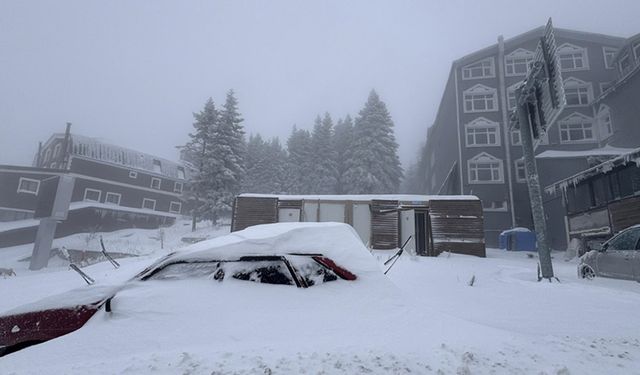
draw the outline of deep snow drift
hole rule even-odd
[[[377,252],[372,256],[380,265],[380,274],[349,282],[329,283],[305,289],[237,282],[218,285],[196,280],[166,283],[154,288],[132,288],[115,298],[112,316],[100,311],[85,327],[69,335],[0,359],[1,373],[132,373],[186,374],[345,373],[455,373],[640,374],[640,314],[640,283],[607,279],[581,280],[576,277],[576,261],[564,262],[562,253],[554,253],[554,268],[562,283],[535,282],[535,260],[524,253],[508,253],[489,249],[487,259],[446,253],[436,258],[421,258],[404,255],[385,278],[381,265],[393,252]],[[31,252],[29,245],[0,250],[0,267],[13,267],[18,276],[0,279],[0,312],[82,285],[83,281],[60,260],[43,272],[29,272],[27,262],[17,262]],[[134,230],[105,234],[106,247],[115,249],[118,238],[121,248],[129,241],[141,257],[119,259],[122,267],[115,271],[107,261],[83,268],[103,285],[122,282],[171,249],[186,246],[178,238],[190,234],[186,225],[166,229],[165,250],[160,251],[156,231]],[[308,242],[318,248],[328,248],[342,239],[316,236]],[[247,240],[229,237],[213,241],[219,243]],[[56,241],[81,241],[81,237]],[[195,244],[193,252],[207,245]],[[200,233],[212,233],[211,227]],[[468,283],[475,276],[473,287]]]

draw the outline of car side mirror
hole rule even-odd
[[[594,250],[598,252],[604,252],[606,248],[606,244],[599,243],[595,242],[596,243],[591,243],[589,246],[589,250]]]

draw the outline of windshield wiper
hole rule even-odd
[[[70,263],[69,267],[71,268],[79,274],[85,281],[88,285],[91,285],[95,283],[95,280],[88,275],[79,268],[76,264],[72,263]]]

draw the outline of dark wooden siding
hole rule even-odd
[[[260,197],[236,197],[234,204],[231,231],[238,231],[254,225],[272,223],[276,223],[278,220],[278,198]]]
[[[632,197],[610,204],[609,207],[609,211],[612,233],[618,232],[630,226],[640,223],[640,197]]]
[[[371,205],[371,247],[374,249],[394,249],[398,247],[399,235],[399,220],[398,201],[388,200],[372,200]]]
[[[436,254],[446,251],[463,254],[474,255],[482,257],[486,256],[484,233],[483,214],[481,202],[477,200],[433,200],[429,202],[429,212],[431,227],[431,235],[433,240],[433,244]]]

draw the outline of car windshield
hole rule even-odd
[[[230,277],[234,279],[270,284],[291,285],[295,284],[294,279],[283,260],[279,259],[259,260],[261,259],[253,259],[249,260],[225,261],[202,261],[171,263],[148,276],[145,280],[165,280],[188,279],[209,279],[222,281]]]
[[[303,279],[307,286],[311,286],[320,284],[331,281],[335,281],[338,278],[334,272],[317,262],[314,258],[307,256],[292,256],[287,256],[287,258],[298,274]]]

